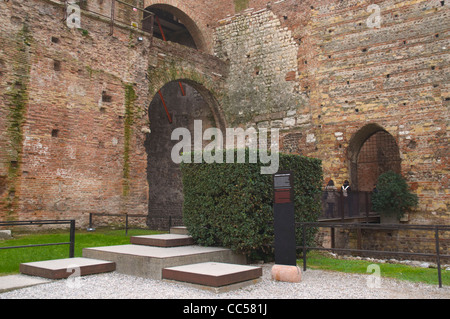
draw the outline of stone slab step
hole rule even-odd
[[[213,262],[206,262],[204,263],[200,263],[164,268],[162,271],[162,275],[163,279],[178,281],[212,287],[218,287],[231,285],[241,282],[245,282],[256,279],[262,276],[262,268],[252,266]]]
[[[129,239],[131,244],[144,245],[150,246],[165,247],[169,247],[184,246],[193,245],[194,241],[192,237],[188,235],[170,234],[159,234],[157,235],[153,235],[133,236]]]
[[[78,257],[79,258],[70,258],[53,260],[34,262],[20,264],[20,273],[32,276],[37,276],[50,279],[60,279],[67,278],[74,273],[81,276],[114,271],[116,267],[114,262],[102,260]]]
[[[87,258],[91,258],[114,261],[116,264],[116,271],[120,273],[141,277],[155,279],[162,279],[162,269],[182,265],[212,261],[239,264],[246,264],[246,256],[236,254],[229,249],[217,247],[206,247],[193,245],[189,246],[169,247],[162,247],[139,245],[130,244],[128,245],[123,245],[87,248],[83,249],[83,256]]]
[[[187,228],[188,227],[182,226],[175,226],[170,228],[170,232],[171,234],[175,234],[188,235],[189,234]]]
[[[48,279],[30,276],[25,275],[21,274],[16,274],[18,275],[0,276],[0,293],[33,286],[53,282]]]

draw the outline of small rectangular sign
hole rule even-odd
[[[275,174],[274,175],[273,179],[274,187],[274,203],[279,204],[289,203],[293,202],[293,187],[292,172],[280,172]]]

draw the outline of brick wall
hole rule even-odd
[[[253,118],[243,118],[243,122],[257,123],[282,128],[282,150],[317,157],[323,160],[325,182],[332,178],[339,187],[346,179],[357,182],[357,155],[364,141],[377,131],[386,131],[393,137],[399,149],[402,174],[420,198],[419,208],[409,215],[410,223],[445,223],[449,217],[449,183],[447,125],[446,117],[449,97],[449,47],[448,1],[377,1],[381,19],[380,28],[374,27],[373,18],[377,11],[367,9],[372,1],[255,1],[247,2],[247,8],[234,16],[219,21],[220,26],[216,30],[216,55],[231,61],[230,71],[235,63],[236,71],[232,71],[229,81],[230,95],[240,92],[241,102],[237,96],[231,104],[234,116],[253,114]],[[258,62],[245,57],[253,47],[257,43],[268,69],[262,71],[275,85],[267,92],[257,85],[253,75]],[[267,61],[276,55],[283,64],[281,68]],[[283,34],[289,35],[286,45],[279,45],[284,39]],[[296,62],[292,63],[291,51],[296,51]],[[268,16],[274,25],[264,24]],[[284,122],[289,113],[295,119]],[[293,97],[288,103],[284,103],[287,97]],[[287,42],[293,44],[290,52]],[[273,96],[279,97],[266,103]],[[296,70],[288,75],[287,70]]]
[[[82,14],[81,29],[69,29],[64,22],[64,7],[57,1],[1,1],[0,5],[1,19],[0,36],[2,47],[0,54],[0,77],[1,147],[0,160],[1,219],[33,219],[76,218],[79,225],[87,224],[88,212],[103,213],[148,213],[147,153],[144,144],[149,129],[148,108],[157,91],[167,82],[180,78],[192,83],[208,103],[216,106],[213,116],[219,124],[224,125],[214,94],[220,95],[222,78],[226,75],[225,64],[216,58],[182,46],[153,39],[153,46],[146,36],[137,33],[128,27],[115,26],[113,35],[109,35],[110,29],[109,21],[91,14]],[[144,36],[141,42],[137,36]]]
[[[161,87],[172,80],[185,79],[200,93],[210,107],[216,123],[221,127],[238,125],[281,128],[281,150],[321,158],[323,162],[325,181],[332,177],[339,187],[345,179],[354,180],[356,157],[366,138],[382,129],[393,137],[399,148],[401,171],[420,198],[419,208],[409,215],[409,223],[448,223],[449,186],[447,118],[449,98],[449,1],[401,0],[376,1],[381,15],[380,28],[369,26],[373,13],[367,8],[374,1],[302,1],[292,0],[276,1],[248,0],[211,1],[149,0],[132,2],[143,7],[154,5],[186,15],[190,30],[201,45],[200,51],[154,39],[151,47],[146,35],[140,42],[136,32],[127,27],[115,26],[111,36],[109,20],[84,13],[81,30],[69,29],[63,21],[64,9],[61,1],[45,0],[35,1],[14,0],[0,3],[0,116],[0,189],[2,218],[52,218],[85,217],[87,212],[146,212],[148,208],[147,154],[144,144],[149,126],[148,106]],[[108,0],[88,1],[89,8],[109,13]],[[122,20],[133,19],[132,13],[117,10]]]

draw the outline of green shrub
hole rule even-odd
[[[273,210],[272,206],[273,198],[272,175],[266,175],[259,173],[262,165],[259,161],[255,163],[214,163],[210,164],[202,163],[181,163],[184,194],[183,217],[185,226],[198,244],[231,248],[237,252],[249,254],[254,253],[271,255],[272,251],[269,245],[273,244]],[[322,180],[322,169],[320,160],[295,155],[279,154],[279,170],[290,170],[294,172],[295,202],[295,208],[296,222],[311,221],[316,221],[320,213],[321,208],[319,199]],[[307,241],[311,245],[316,230],[308,230]],[[302,238],[301,227],[296,231],[297,245],[301,245]],[[245,150],[248,159],[249,150]]]
[[[416,194],[410,192],[407,184],[402,176],[392,171],[390,171],[380,175],[377,182],[377,190],[372,197],[372,203],[374,211],[390,216],[395,216],[400,219],[408,209],[417,206],[418,202],[418,198]]]

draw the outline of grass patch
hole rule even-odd
[[[367,267],[375,262],[360,260],[353,260],[337,259],[320,252],[312,251],[307,254],[307,268],[341,272],[363,274],[372,274],[371,272],[367,273]],[[424,283],[432,285],[438,285],[438,273],[437,269],[414,267],[400,264],[378,263],[379,264],[382,277]],[[450,271],[441,268],[442,280],[443,285],[450,286]],[[303,266],[303,261],[301,258],[298,262],[299,266]]]
[[[26,248],[8,249],[0,250],[0,276],[19,273],[19,267],[20,263],[66,258],[69,258],[69,245],[60,245],[56,246],[32,247]],[[106,246],[130,244],[130,236],[140,235],[157,234],[162,232],[147,230],[128,230],[128,235],[125,235],[125,230],[98,229],[94,232],[88,232],[84,230],[77,230],[75,237],[75,257],[82,257],[82,252],[83,248]],[[69,242],[69,231],[58,231],[34,234],[14,234],[15,238],[8,240],[0,241],[0,247],[17,246],[24,245]]]

